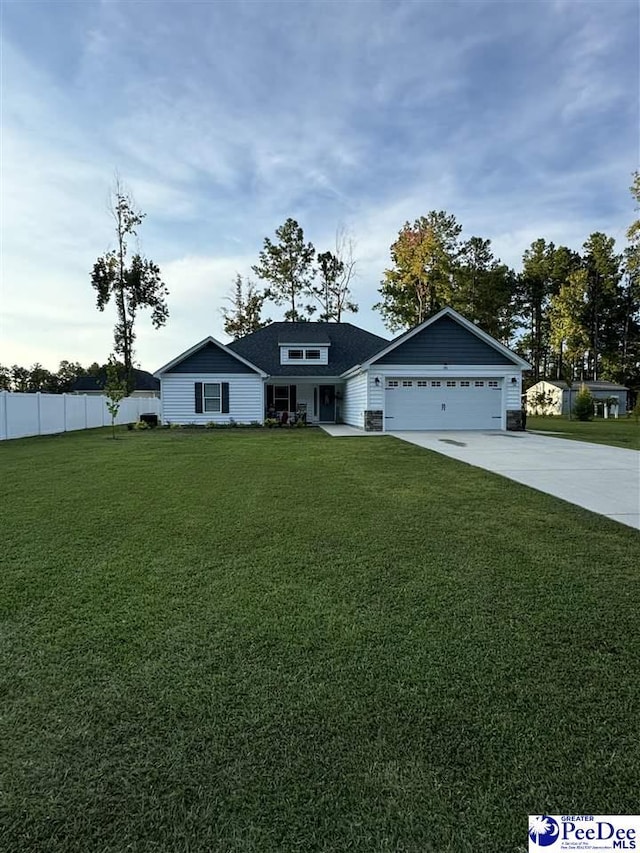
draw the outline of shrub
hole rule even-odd
[[[593,398],[585,386],[582,386],[580,391],[576,397],[574,402],[573,413],[578,420],[583,421],[589,421],[593,417],[595,409]]]
[[[264,422],[264,426],[269,428],[273,428],[273,427],[278,425],[279,423],[280,422],[276,419],[272,418],[267,418]]]
[[[178,423],[169,422],[169,428],[172,430],[180,430],[182,427],[182,425]]]
[[[215,429],[217,426],[216,422],[212,421],[210,421],[205,424],[205,428],[208,429]]]
[[[134,428],[135,430],[140,431],[146,430],[150,429],[150,428],[149,424],[145,421],[139,421],[135,424]]]

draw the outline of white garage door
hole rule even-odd
[[[394,378],[386,380],[385,403],[385,426],[387,431],[402,430],[452,430],[501,429],[502,387],[501,380],[489,379],[439,379]]]

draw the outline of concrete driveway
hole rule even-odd
[[[640,529],[640,453],[633,450],[520,432],[434,432],[387,432],[394,437],[498,474],[610,518],[626,525]]]

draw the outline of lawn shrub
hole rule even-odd
[[[578,420],[583,421],[588,421],[592,419],[595,409],[593,397],[585,386],[582,386],[580,391],[576,397],[573,409],[573,413]]]

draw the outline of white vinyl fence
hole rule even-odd
[[[49,394],[39,393],[17,393],[4,391],[0,393],[0,440],[86,429],[111,425],[111,418],[106,405],[107,397],[100,395]],[[136,422],[141,414],[150,413],[161,415],[161,402],[158,398],[128,397],[121,401],[116,424],[123,424]]]

